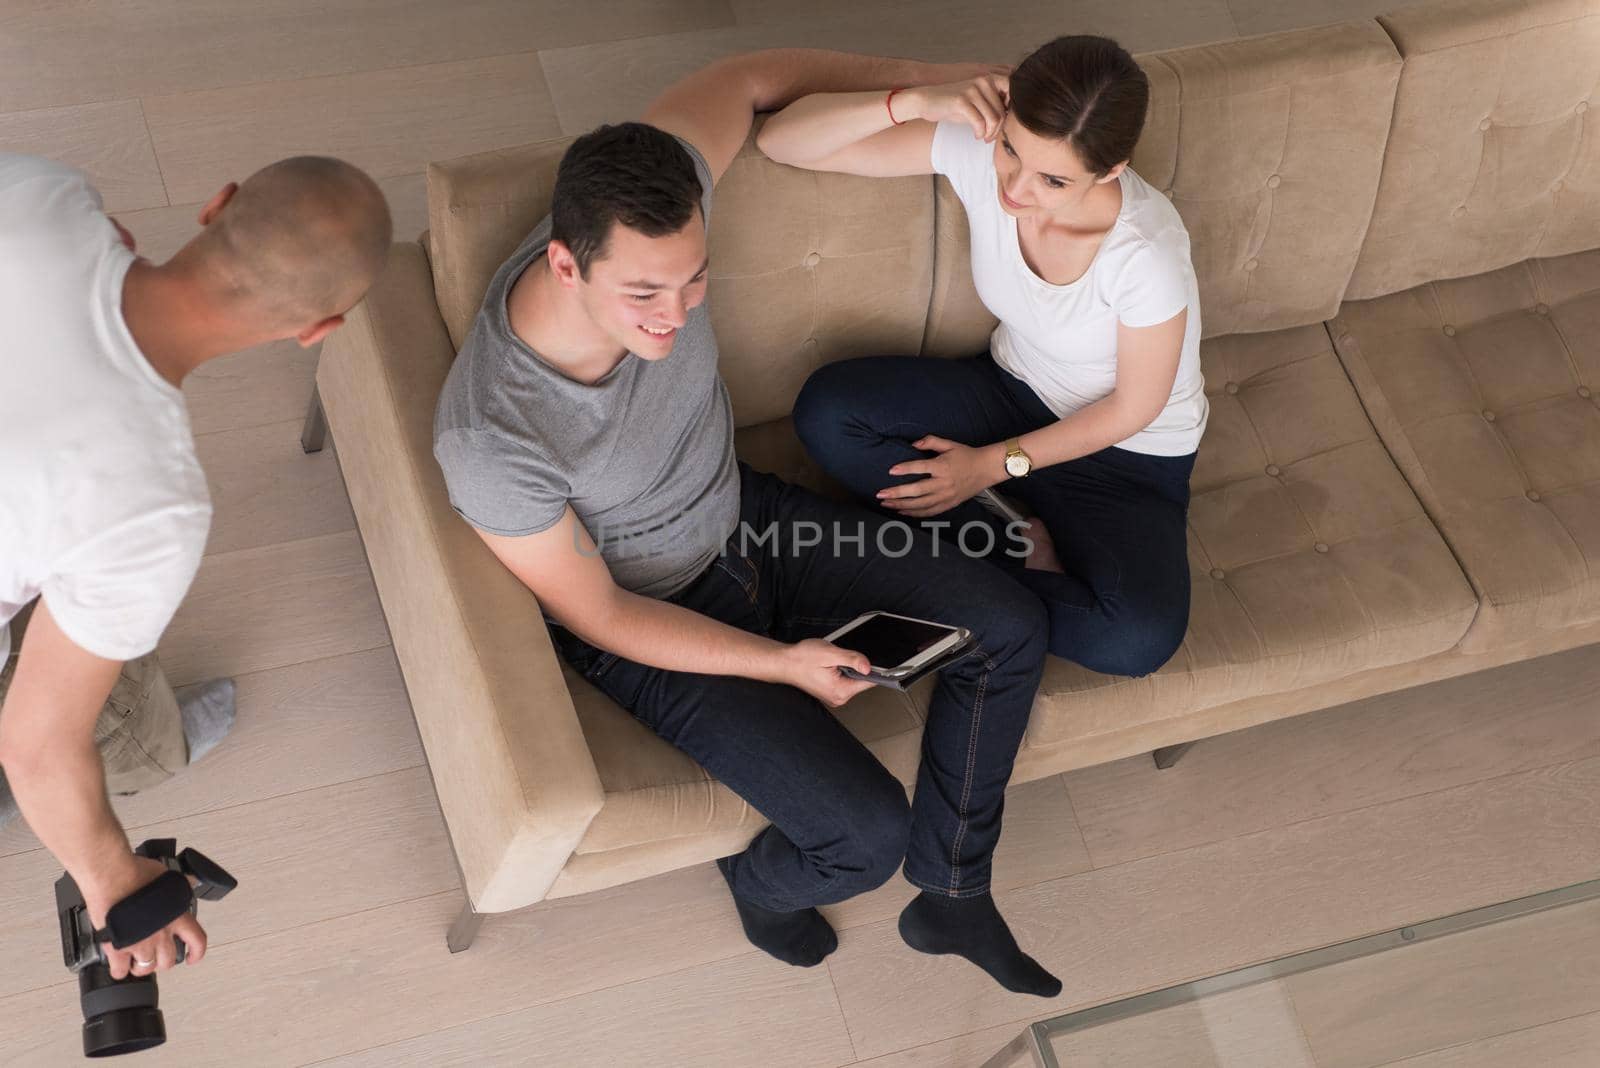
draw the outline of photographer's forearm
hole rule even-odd
[[[128,884],[139,877],[126,835],[113,813],[107,796],[102,763],[91,736],[86,738],[50,738],[6,753],[4,764],[7,779],[23,815],[38,838],[73,876],[93,912],[107,908],[136,887]]]
[[[777,660],[786,647],[783,643],[738,629],[681,606],[618,589],[602,612],[584,613],[583,618],[562,621],[574,632],[592,645],[632,661],[665,670],[713,675],[737,676],[767,681],[778,681]]]

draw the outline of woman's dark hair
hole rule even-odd
[[[1129,159],[1142,131],[1148,106],[1149,90],[1148,77],[1124,48],[1105,37],[1080,35],[1059,37],[1030,54],[1010,75],[1009,106],[1023,126],[1039,136],[1068,141],[1095,175],[1102,176],[1117,164]]]
[[[692,157],[672,135],[645,123],[631,122],[601,126],[573,142],[559,164],[553,195],[551,237],[568,245],[584,279],[593,261],[605,257],[607,239],[615,222],[653,238],[676,233],[689,222],[703,195]]]

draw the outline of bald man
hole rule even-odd
[[[9,800],[76,880],[97,928],[113,905],[164,872],[160,864],[135,856],[107,798],[160,783],[215,744],[232,723],[232,683],[214,683],[174,696],[152,652],[196,573],[212,513],[180,386],[188,374],[215,356],[290,337],[309,347],[335,329],[382,269],[392,229],[383,195],[366,174],[337,160],[307,156],[281,161],[221,190],[199,213],[202,231],[164,265],[136,257],[133,236],[104,213],[100,196],[80,172],[39,158],[0,153],[0,662],[0,822]],[[179,937],[195,962],[204,955],[205,931],[187,914],[143,941],[106,954],[114,978],[171,968]]]

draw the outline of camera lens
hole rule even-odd
[[[135,1052],[163,1044],[166,1039],[163,1015],[157,1007],[158,991],[155,976],[130,977],[121,981],[113,980],[106,964],[95,964],[79,972],[80,1000],[84,1018],[83,1033],[84,1052],[87,1057],[103,1057]]]

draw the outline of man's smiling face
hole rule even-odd
[[[660,237],[648,237],[623,225],[614,223],[601,255],[591,261],[587,278],[578,282],[579,295],[591,319],[620,346],[646,360],[658,360],[669,354],[690,310],[705,301],[708,267],[705,227],[698,208],[680,231]]]

